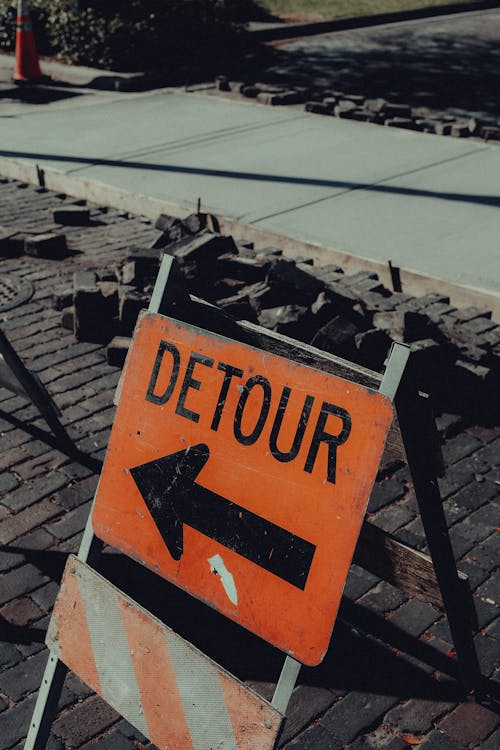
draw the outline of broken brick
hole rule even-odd
[[[66,236],[63,234],[48,233],[25,237],[24,244],[24,253],[30,256],[53,259],[60,259],[66,257],[67,251]]]
[[[74,205],[72,206],[68,206],[56,209],[53,212],[53,219],[55,223],[70,226],[85,226],[90,224],[90,209]]]

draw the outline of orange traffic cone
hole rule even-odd
[[[28,2],[25,0],[18,0],[18,6],[16,26],[16,41],[14,81],[20,83],[35,81],[42,78],[38,55],[36,48]]]

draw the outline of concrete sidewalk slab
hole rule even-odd
[[[310,115],[298,109],[277,110],[257,105],[162,91],[153,94],[129,96],[91,105],[20,115],[0,121],[1,155],[191,208],[200,196],[205,209],[264,229],[371,259],[392,262],[404,268],[460,284],[465,283],[499,296],[500,274],[496,272],[500,231],[500,147],[472,141],[447,138]]]
[[[395,260],[404,268],[443,279],[452,278],[456,283],[478,286],[498,293],[500,272],[500,246],[497,239],[500,228],[499,201],[500,148],[487,147],[481,151],[464,152],[458,160],[450,160],[353,192],[259,221],[259,227],[295,234],[299,231],[310,242],[323,242],[324,228],[330,226],[338,248],[355,255],[369,248],[369,257],[382,261]]]
[[[17,150],[21,158],[23,150],[40,156],[39,161],[66,171],[75,170],[103,158],[121,160],[137,158],[145,153],[156,153],[158,149],[175,149],[213,138],[224,139],[228,133],[251,127],[267,126],[283,119],[283,112],[269,112],[262,108],[227,106],[230,111],[220,110],[217,100],[208,100],[209,106],[199,108],[190,96],[169,94],[162,91],[152,94],[139,94],[124,98],[116,93],[110,101],[93,100],[93,106],[80,106],[76,100],[73,107],[58,112],[49,110],[20,115],[1,122],[2,147]]]

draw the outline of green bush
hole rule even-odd
[[[131,70],[188,65],[194,67],[214,58],[223,57],[240,23],[255,15],[256,3],[252,0],[127,0],[80,0],[78,12],[74,10],[75,3],[70,0],[34,0],[30,3],[38,48],[41,53],[54,54],[67,62]],[[9,50],[13,48],[15,35],[15,0],[0,0],[0,47]]]
[[[1,0],[0,5],[0,49],[9,51],[13,49],[14,44],[15,26],[15,10],[7,3],[3,0]]]
[[[14,0],[0,0],[0,49],[8,51],[14,50],[15,44],[17,4]],[[48,4],[42,0],[34,0],[31,4],[31,13],[37,44],[37,48],[41,54],[52,54],[52,49],[47,34],[49,11],[47,8]]]

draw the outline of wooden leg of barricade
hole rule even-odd
[[[466,689],[479,689],[482,679],[471,628],[470,601],[464,601],[464,588],[459,578],[450,540],[436,474],[441,473],[442,466],[439,453],[436,429],[429,398],[419,392],[417,383],[412,372],[409,347],[395,343],[392,349],[379,390],[394,401],[412,479],[429,550],[448,620],[457,657],[460,675]]]
[[[416,381],[411,371],[406,372],[395,398],[396,409],[410,472],[425,534],[448,620],[462,681],[467,690],[478,689],[483,681],[475,648],[469,614],[469,602],[465,602],[451,543],[436,474],[437,461],[431,447],[436,443],[435,425],[429,398],[419,393]]]
[[[33,402],[51,429],[54,436],[63,449],[71,454],[75,452],[75,445],[59,419],[57,409],[52,399],[36,375],[27,369],[0,328],[0,354],[11,373],[15,383],[19,383],[20,389],[15,391],[21,393]]]

